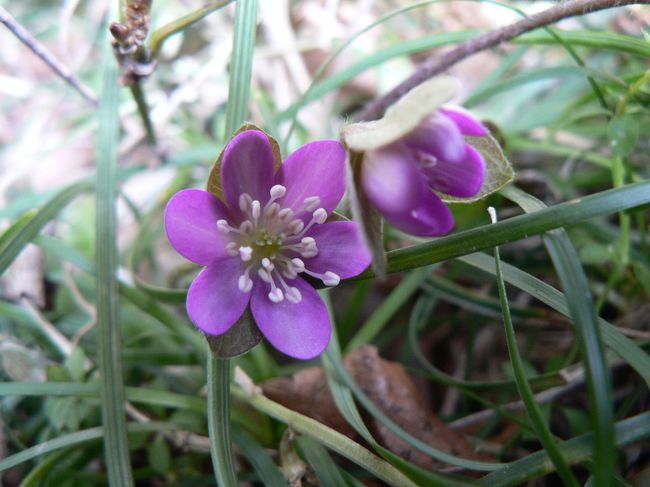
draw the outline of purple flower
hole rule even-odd
[[[485,137],[488,133],[484,126],[469,112],[459,107],[443,106],[407,133],[391,143],[366,152],[363,157],[361,180],[364,191],[370,201],[393,226],[407,233],[422,236],[435,236],[445,234],[453,228],[454,221],[450,210],[434,191],[457,198],[469,198],[480,192],[485,176],[485,162],[482,155],[464,140],[463,136]]]
[[[275,173],[275,158],[269,138],[261,131],[247,130],[234,137],[224,151],[221,169],[223,201],[207,191],[192,189],[180,191],[172,197],[166,208],[165,225],[169,241],[181,255],[205,268],[192,283],[187,296],[187,311],[195,325],[208,335],[220,335],[227,331],[240,317],[249,305],[257,326],[274,347],[286,354],[299,359],[313,358],[324,350],[330,340],[331,326],[326,307],[315,290],[303,277],[308,276],[320,280],[327,286],[336,286],[341,279],[355,276],[368,266],[370,257],[363,243],[356,223],[347,221],[328,221],[328,217],[342,198],[345,188],[345,151],[337,141],[318,141],[307,144],[289,156],[285,163]]]

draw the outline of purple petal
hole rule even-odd
[[[334,272],[342,279],[355,276],[367,268],[370,263],[371,257],[364,243],[358,226],[355,222],[337,221],[314,226],[308,234],[317,241],[318,253],[317,257],[303,259],[306,267],[311,271],[323,274],[328,271]]]
[[[310,142],[291,154],[284,163],[276,176],[276,183],[286,186],[287,192],[283,199],[282,206],[294,209],[299,217],[306,221],[311,220],[311,212],[307,213],[300,210],[304,207],[304,200],[309,197],[316,196],[320,198],[320,206],[330,213],[335,209],[343,196],[345,189],[345,150],[339,142],[330,140]]]
[[[400,213],[384,213],[384,217],[395,227],[409,234],[426,237],[429,236],[439,236],[448,233],[453,227],[454,222],[450,209],[432,192],[427,190],[424,194],[418,205],[407,211]]]
[[[438,112],[424,121],[415,129],[406,136],[404,141],[409,147],[434,157],[439,161],[456,162],[460,160],[464,157],[465,151],[464,147],[465,143],[461,132],[454,122],[449,118],[439,113]]]
[[[226,245],[228,241],[225,236],[218,231],[216,222],[220,219],[229,219],[229,213],[226,207],[212,194],[199,189],[186,189],[175,194],[169,201],[165,210],[165,227],[168,239],[177,252],[189,260],[200,265],[207,265],[217,259],[226,256]]]
[[[488,132],[484,125],[470,112],[462,107],[446,105],[438,110],[451,119],[463,135],[474,136],[480,136],[478,137],[486,136]]]
[[[243,270],[241,262],[237,258],[227,257],[214,263],[206,268],[199,274],[190,287],[186,303],[187,312],[192,322],[205,333],[212,335],[219,335],[227,331],[238,319],[244,312],[250,298],[250,293],[244,293],[238,289],[238,279]]]
[[[382,149],[368,152],[364,155],[361,178],[364,191],[370,200],[380,211],[393,212],[400,212],[408,210],[420,200],[422,194],[426,189],[422,175],[413,156],[411,149],[401,144],[393,144]]]
[[[297,287],[303,297],[299,303],[292,303],[285,299],[279,303],[272,303],[267,296],[269,289],[268,284],[260,280],[256,282],[251,299],[251,309],[256,322],[261,332],[275,348],[287,355],[300,359],[311,359],[323,352],[329,342],[331,331],[330,319],[325,305],[313,287],[299,277],[287,282],[292,286]]]
[[[232,209],[237,209],[239,205],[239,198],[242,193],[247,193],[255,200],[259,200],[263,206],[269,199],[269,191],[273,184],[274,170],[275,161],[271,145],[267,137],[262,131],[248,130],[237,135],[232,139],[225,149],[222,161],[221,175],[223,192],[227,205]]]
[[[478,151],[468,144],[466,144],[466,157],[459,162],[453,163],[441,161],[434,166],[423,170],[430,184],[431,188],[446,194],[457,197],[470,197],[476,195],[480,190],[484,180],[485,166],[484,160],[482,156]]]

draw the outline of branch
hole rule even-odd
[[[566,18],[590,13],[605,9],[634,4],[649,4],[650,0],[571,0],[557,5],[546,10],[499,29],[485,33],[460,44],[453,49],[442,55],[434,55],[422,63],[415,73],[386,94],[367,105],[357,116],[357,120],[373,120],[381,117],[384,111],[410,90],[427,80],[443,72],[457,63],[474,54],[508,41],[522,34],[554,23]]]
[[[35,54],[45,62],[49,67],[95,107],[98,103],[95,95],[90,88],[81,81],[63,64],[42,44],[29,33],[29,31],[19,24],[7,10],[0,6],[0,23],[4,24],[13,34]]]

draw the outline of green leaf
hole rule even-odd
[[[167,475],[171,469],[172,458],[169,446],[163,435],[158,434],[153,441],[147,448],[147,456],[150,466],[157,472],[163,475]]]
[[[636,117],[631,115],[620,115],[611,119],[607,127],[607,131],[609,139],[609,144],[614,155],[620,157],[625,157],[632,153],[636,146],[639,136],[640,128],[640,124]]]
[[[466,136],[465,140],[482,155],[485,161],[485,179],[478,194],[469,198],[459,198],[444,194],[440,194],[442,200],[446,202],[461,203],[470,203],[482,199],[491,194],[497,191],[513,180],[514,176],[514,172],[511,164],[505,156],[497,140],[491,134],[483,137],[478,137]]]

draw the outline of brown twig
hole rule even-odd
[[[650,0],[571,0],[557,5],[539,13],[535,14],[502,28],[491,31],[464,42],[446,53],[432,56],[420,65],[415,73],[386,94],[367,105],[357,116],[357,120],[373,120],[381,117],[385,110],[410,90],[427,80],[441,73],[462,60],[476,53],[508,41],[522,34],[554,23],[566,18],[590,13],[605,9],[634,4],[649,4]]]
[[[0,5],[0,22],[6,26],[13,34],[35,54],[42,60],[58,75],[86,99],[90,103],[95,107],[98,105],[97,98],[90,88],[83,83],[42,44],[30,34],[30,32],[17,22],[11,14]]]

